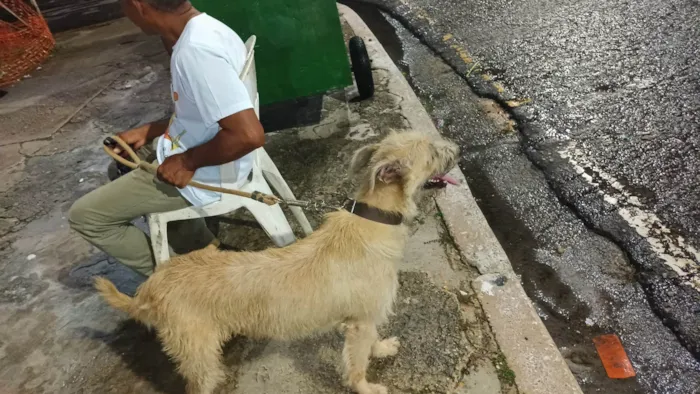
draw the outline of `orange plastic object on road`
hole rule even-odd
[[[616,379],[624,379],[637,376],[618,336],[614,334],[597,336],[593,340],[597,351],[609,378]]]

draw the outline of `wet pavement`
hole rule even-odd
[[[119,0],[36,0],[37,3],[52,32],[55,33],[87,26],[98,23],[106,22],[123,16]]]
[[[554,67],[548,78],[554,82],[542,82],[533,61],[499,68],[493,65],[503,57],[535,56],[540,46],[514,48],[500,42],[511,30],[493,32],[498,23],[532,15],[523,13],[506,17],[512,9],[498,2],[489,2],[489,11],[479,14],[473,6],[443,2],[403,1],[384,5],[412,30],[390,18],[384,19],[377,10],[352,3],[403,68],[442,132],[458,140],[465,151],[461,166],[480,205],[547,326],[586,393],[697,393],[700,386],[700,365],[694,357],[698,307],[695,290],[670,279],[677,275],[660,260],[665,253],[676,254],[673,235],[685,230],[672,224],[672,216],[652,215],[654,207],[647,193],[631,187],[618,173],[630,168],[650,189],[661,188],[644,170],[660,178],[653,166],[664,160],[665,148],[674,149],[672,141],[634,162],[628,157],[666,140],[635,135],[637,118],[618,116],[618,129],[603,128],[605,115],[626,113],[621,108],[635,108],[629,100],[644,100],[632,86],[617,94],[595,88],[585,96],[564,81],[568,77],[586,87],[587,73],[573,75],[566,69],[546,62],[563,62],[564,45],[555,59],[542,58],[542,67]],[[604,333],[618,333],[639,375],[634,379],[618,381],[607,378],[590,339]],[[586,108],[599,120],[580,125],[566,123],[561,132],[538,132],[545,122],[574,121],[568,114],[598,94],[606,99]],[[693,149],[697,122],[680,122],[667,111],[664,126],[674,138],[679,135],[672,130],[684,131],[685,149]],[[678,193],[687,184],[697,184],[697,173],[693,167],[694,154],[683,156],[687,166],[676,172]],[[480,53],[468,45],[446,45],[457,57],[445,56],[440,45],[468,34],[467,41],[491,45]],[[670,230],[660,230],[661,244],[669,246],[661,252],[654,249],[654,231],[645,231],[647,222],[654,229],[664,223]],[[670,199],[669,206],[697,209],[693,199]],[[505,99],[536,99],[514,111],[506,105]],[[605,163],[602,155],[610,155],[613,176],[590,163]],[[506,78],[507,73],[526,73],[531,80]],[[479,65],[455,66],[455,60],[464,61],[478,59]],[[486,78],[492,87],[501,87],[502,93],[482,88]],[[660,105],[673,105],[674,101],[663,101],[670,93],[664,88]],[[680,106],[696,102],[688,85],[688,98]],[[690,56],[693,52],[687,48],[672,53]],[[646,115],[651,119],[660,110],[656,107]],[[546,34],[543,27],[527,34]],[[496,20],[489,12],[501,10]],[[686,232],[686,240],[693,240],[692,232]],[[563,105],[547,104],[564,99]],[[658,127],[655,132],[659,135],[666,129]],[[552,22],[551,26],[573,28]],[[628,133],[624,139],[618,138],[620,132]],[[634,218],[645,218],[640,226]],[[505,89],[522,89],[513,94]],[[612,69],[606,75],[618,75]],[[572,62],[568,68],[581,66]],[[416,36],[432,47],[423,45]]]

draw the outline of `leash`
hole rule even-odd
[[[289,206],[294,206],[313,210],[334,209],[342,208],[328,205],[322,202],[316,202],[296,200],[285,200],[273,195],[266,194],[259,191],[249,192],[206,185],[191,180],[187,185],[206,190],[239,196],[245,198],[249,198],[270,206],[277,204]],[[103,148],[106,153],[119,163],[132,169],[142,169],[156,176],[158,167],[151,163],[141,160],[132,148],[119,137],[115,135],[116,136],[108,137],[103,141]],[[118,154],[112,149],[117,145],[130,155],[131,161]]]

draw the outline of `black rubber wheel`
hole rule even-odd
[[[359,92],[359,97],[363,100],[373,97],[375,88],[372,72],[371,62],[364,42],[362,38],[358,36],[353,36],[349,42],[349,49],[351,60],[353,73],[355,77],[356,84]]]

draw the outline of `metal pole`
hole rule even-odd
[[[30,25],[25,21],[21,18],[6,5],[0,1],[0,6],[13,16],[18,20],[24,24],[25,26],[30,27]]]

